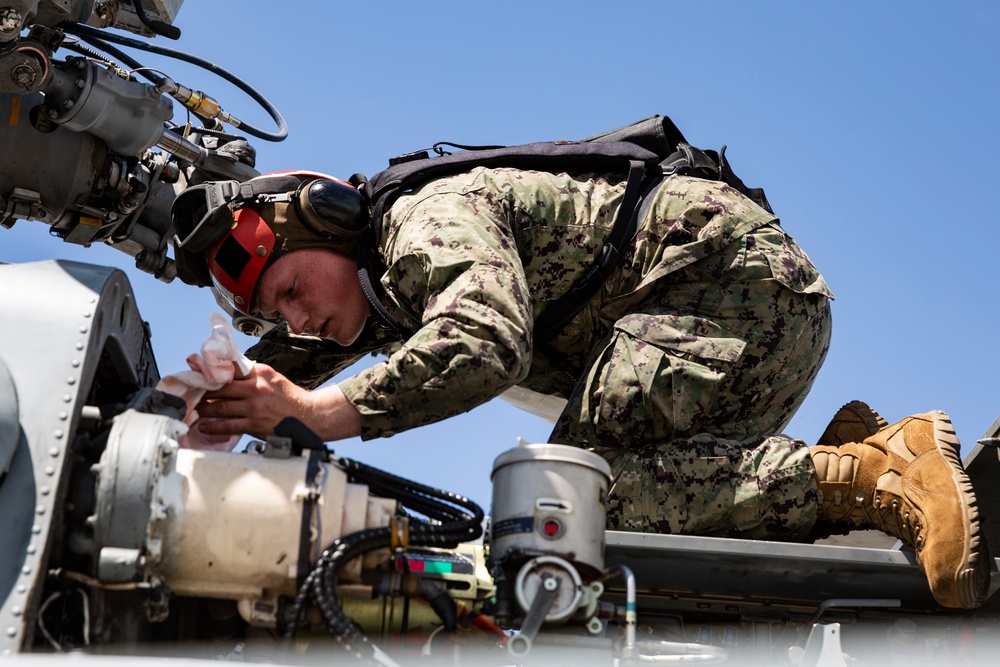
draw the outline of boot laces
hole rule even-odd
[[[866,521],[884,531],[900,539],[905,543],[919,549],[922,545],[921,525],[918,518],[904,502],[890,494],[887,499],[876,491],[870,504],[864,502],[864,496],[860,493],[856,499],[856,508],[860,509]]]

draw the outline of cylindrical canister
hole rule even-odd
[[[598,455],[580,448],[556,444],[522,444],[496,457],[491,476],[493,484],[490,554],[491,561],[500,563],[523,556],[549,554],[561,556],[595,576],[603,571],[604,534],[606,515],[606,499],[611,479],[609,464]]]

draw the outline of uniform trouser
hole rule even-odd
[[[595,349],[551,436],[552,442],[584,446],[604,456],[611,464],[613,480],[608,506],[609,529],[754,538],[801,539],[817,520],[815,472],[805,443],[780,434],[806,396],[828,351],[831,329],[829,302],[823,294],[797,292],[775,279],[765,263],[741,260],[730,265],[724,256],[720,271],[717,259],[704,260],[681,271],[630,312],[619,319]]]

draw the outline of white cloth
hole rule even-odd
[[[206,392],[220,389],[235,378],[245,377],[253,367],[254,363],[242,354],[236,346],[228,319],[219,313],[212,313],[209,319],[213,332],[202,345],[200,354],[191,354],[186,361],[191,370],[176,373],[161,379],[156,389],[185,399],[187,407],[184,423],[190,427],[188,433],[180,439],[180,445],[187,448],[229,451],[237,444],[241,436],[237,435],[229,437],[211,436],[200,432],[197,426],[211,418],[200,419],[196,407]]]

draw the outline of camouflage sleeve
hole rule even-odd
[[[375,329],[367,328],[360,339],[349,347],[343,347],[331,341],[291,334],[284,326],[272,330],[263,336],[260,341],[247,350],[246,354],[250,359],[270,365],[298,385],[308,389],[315,389],[367,354],[373,354],[386,349],[391,343]]]
[[[474,177],[441,180],[397,201],[389,213],[383,253],[389,269],[382,280],[393,303],[422,325],[416,333],[385,361],[340,383],[341,389],[362,414],[362,439],[384,436],[460,414],[500,394],[528,374],[531,355],[531,299],[504,206],[488,188],[480,187]]]

